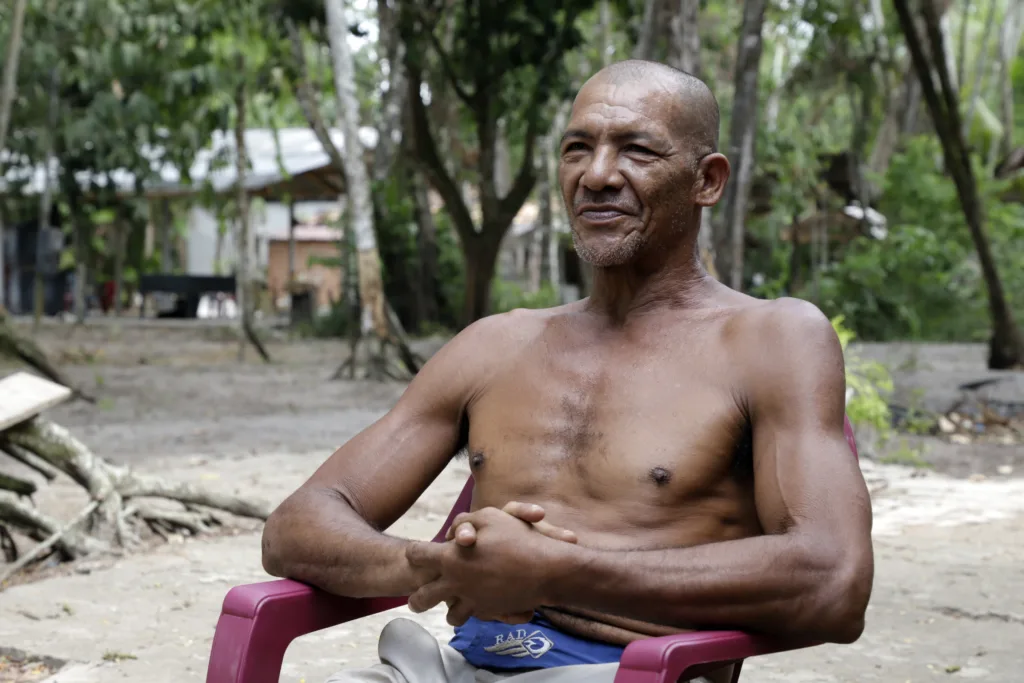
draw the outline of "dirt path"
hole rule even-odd
[[[401,392],[401,386],[325,382],[342,353],[335,344],[270,344],[281,363],[271,367],[230,363],[235,349],[218,329],[197,333],[169,325],[126,330],[85,328],[70,334],[58,328],[44,332],[44,343],[54,352],[79,361],[69,372],[101,393],[101,404],[64,406],[50,413],[102,455],[169,477],[259,496],[276,503],[297,486],[335,447],[382,414]],[[957,451],[939,463],[958,478],[924,470],[864,463],[865,475],[880,491],[874,496],[877,573],[867,632],[855,646],[826,646],[748,662],[743,680],[748,683],[947,680],[952,676],[1002,683],[1019,682],[1024,624],[1024,484],[1019,467],[1009,477],[994,475],[995,463],[1017,462],[1021,454],[998,450],[973,457],[969,449]],[[64,683],[128,680],[150,683],[202,681],[219,604],[231,585],[267,579],[260,567],[258,528],[244,525],[238,534],[160,546],[149,552],[96,561],[0,592],[0,655],[7,647],[72,662],[52,680]],[[372,662],[377,634],[390,613],[303,639],[288,651],[284,681],[315,683],[335,669]],[[408,537],[429,538],[440,524],[467,474],[459,462],[451,466],[394,529]],[[36,502],[55,515],[67,517],[82,504],[82,493],[68,484],[46,488]],[[418,617],[441,638],[450,632],[440,611]],[[917,366],[913,373],[943,373],[932,358],[930,369]],[[939,349],[932,356],[962,360],[964,356]],[[0,681],[14,680],[0,667]]]

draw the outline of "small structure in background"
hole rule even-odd
[[[267,265],[267,283],[270,297],[276,311],[281,312],[291,310],[291,294],[307,294],[311,296],[311,314],[319,315],[329,311],[333,303],[339,301],[341,296],[343,271],[339,245],[344,235],[340,229],[321,224],[299,224],[293,227],[291,239],[287,236],[270,236]]]

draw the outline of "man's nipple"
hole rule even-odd
[[[655,467],[648,471],[648,476],[657,486],[661,487],[666,485],[671,481],[672,473],[668,470],[662,467]]]

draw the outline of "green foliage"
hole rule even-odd
[[[435,222],[438,251],[438,274],[437,278],[440,288],[440,324],[450,329],[459,329],[465,294],[465,265],[457,233],[446,210],[435,215]]]
[[[311,325],[307,323],[300,324],[297,331],[300,335],[328,339],[341,339],[346,337],[351,330],[351,325],[357,318],[348,302],[343,300],[334,304],[326,314],[315,316]]]
[[[491,312],[500,313],[523,308],[531,309],[548,308],[560,305],[559,292],[547,282],[536,292],[528,292],[524,290],[517,284],[496,278],[492,284],[491,295]]]
[[[855,338],[854,332],[843,325],[843,316],[837,316],[831,319],[832,325],[838,336],[844,352],[846,372],[846,383],[849,396],[847,403],[847,414],[852,424],[872,426],[881,435],[888,434],[891,428],[891,414],[887,400],[894,388],[892,378],[887,368],[879,362],[863,360],[849,349],[847,344]]]
[[[880,463],[899,465],[921,469],[929,469],[933,466],[923,458],[924,449],[924,445],[915,445],[908,439],[902,438],[898,440],[896,447],[892,449],[885,455],[879,459]]]
[[[854,239],[841,258],[822,275],[819,306],[829,315],[840,315],[851,322],[859,337],[870,340],[915,339],[932,341],[984,341],[990,330],[984,285],[953,183],[942,174],[935,161],[940,158],[937,141],[930,137],[919,137],[894,158],[884,182],[884,194],[879,208],[889,221],[888,235],[882,240],[865,237]],[[986,225],[1003,279],[1004,287],[1019,316],[1024,312],[1024,274],[1019,264],[1024,260],[1024,207],[998,199],[1004,185],[979,176],[979,190],[987,210]]]

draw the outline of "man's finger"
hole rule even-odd
[[[426,542],[412,541],[406,545],[405,552],[407,561],[412,565],[418,567],[429,567],[440,568],[441,556],[444,551],[444,544],[437,544],[430,542]]]
[[[447,582],[443,579],[438,579],[423,586],[409,596],[408,607],[415,613],[421,613],[429,610],[443,602],[450,604],[456,604],[458,599]]]
[[[578,539],[575,533],[571,530],[553,525],[545,521],[533,523],[534,528],[539,532],[552,539],[570,543],[577,543]]]
[[[448,624],[454,627],[461,626],[467,622],[472,615],[472,611],[467,607],[465,601],[459,599],[455,599],[449,603],[449,607],[446,618]]]
[[[476,530],[473,524],[469,522],[462,522],[454,532],[453,537],[456,543],[461,546],[466,547],[472,546],[476,541]]]
[[[545,511],[541,506],[533,504],[511,501],[501,509],[508,514],[514,516],[523,521],[534,524],[541,521],[545,515]]]

